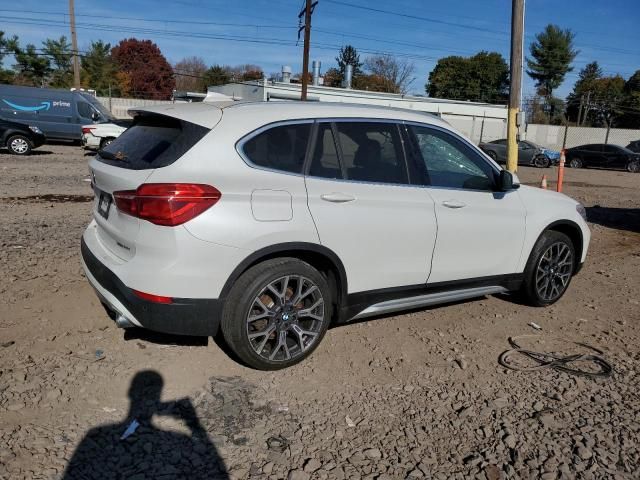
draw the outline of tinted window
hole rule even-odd
[[[318,130],[311,166],[308,175],[319,177],[338,179],[343,179],[337,151],[330,123],[322,123],[318,125]]]
[[[490,142],[490,143],[498,145],[506,145],[507,141],[504,139],[499,139],[501,140],[497,140]]]
[[[406,167],[398,129],[395,123],[369,122],[339,122],[336,123],[342,155],[341,159],[348,179],[368,182],[403,184],[408,182]]]
[[[303,124],[289,124],[272,127],[249,139],[243,146],[243,152],[252,163],[262,167],[296,173],[301,173],[304,161],[312,123]]]
[[[77,105],[78,113],[80,116],[85,118],[90,119],[93,112],[94,111],[90,105],[91,104],[81,101],[79,101],[75,104]]]
[[[578,147],[578,149],[595,152],[601,152],[602,150],[602,145],[592,144],[590,145],[586,145],[582,147]]]
[[[98,159],[106,163],[120,167],[138,170],[163,167],[171,164],[183,155],[192,147],[207,133],[209,129],[173,118],[160,115],[139,115],[134,120],[133,125],[124,132],[104,149],[99,152]]]
[[[425,174],[427,183],[432,186],[483,190],[493,189],[495,171],[480,155],[463,142],[452,135],[436,129],[425,127],[410,126],[409,131],[412,135],[413,151]]]
[[[614,145],[605,145],[604,147],[604,151],[608,153],[623,153],[622,149],[618,146]]]

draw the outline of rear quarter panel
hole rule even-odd
[[[273,171],[249,166],[236,151],[236,143],[247,134],[269,122],[265,119],[239,115],[231,109],[224,112],[221,122],[183,157],[170,166],[155,170],[147,182],[192,182],[210,184],[222,192],[221,199],[211,208],[186,224],[185,228],[195,237],[208,242],[244,249],[250,252],[279,243],[294,242],[319,243],[317,232],[307,206],[307,195],[303,176]],[[282,198],[287,197],[289,214],[275,217],[255,215],[257,207],[251,198],[264,198],[271,203],[267,191],[275,192]]]

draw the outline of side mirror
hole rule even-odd
[[[94,121],[96,121],[100,119],[100,116],[98,112],[94,111],[93,111],[91,115],[91,119]]]
[[[516,189],[520,186],[517,182],[517,176],[514,181],[514,175],[510,172],[506,170],[501,170],[498,181],[497,190],[504,192]]]

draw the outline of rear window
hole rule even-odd
[[[161,168],[170,165],[182,156],[205,136],[209,132],[207,128],[170,117],[155,115],[138,115],[134,120],[132,126],[124,132],[104,149],[99,151],[97,159],[105,163],[123,168],[137,170]]]

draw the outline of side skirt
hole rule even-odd
[[[340,322],[346,322],[353,320],[434,305],[459,301],[481,296],[518,290],[521,286],[524,274],[509,274],[471,279],[442,282],[437,283],[384,289],[348,294],[346,304],[341,308]]]
[[[375,304],[362,311],[352,318],[354,320],[384,314],[439,304],[459,301],[485,295],[508,292],[506,288],[499,286],[489,286],[485,287],[480,287],[429,294],[401,299],[387,301]]]

